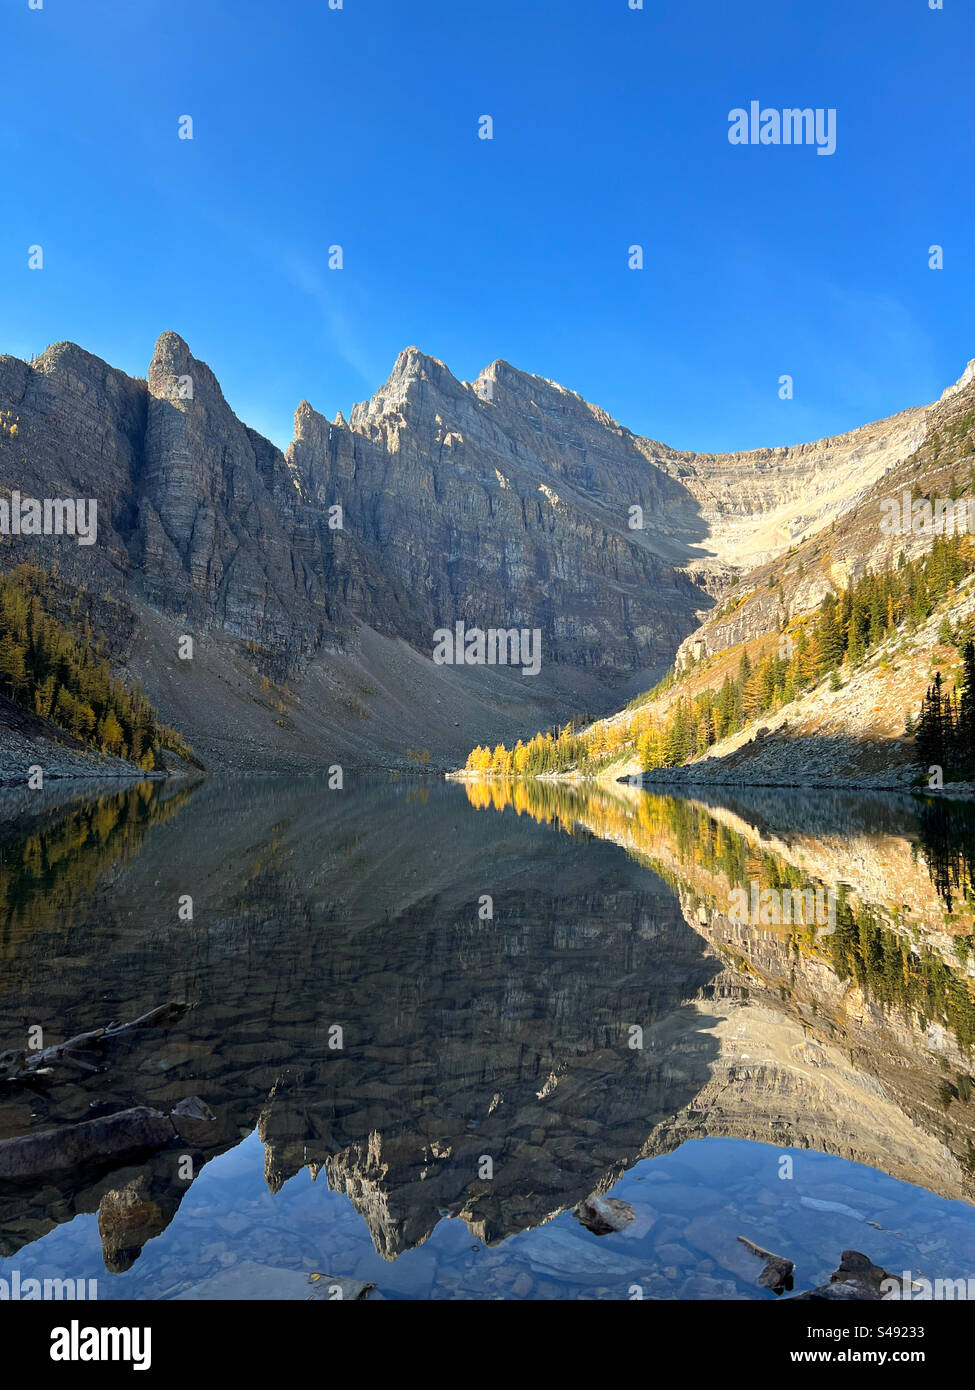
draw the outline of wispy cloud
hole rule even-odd
[[[282,263],[285,277],[292,286],[311,299],[319,312],[329,345],[344,362],[361,378],[370,394],[379,383],[376,367],[362,347],[349,323],[348,316],[339,303],[339,288],[327,278],[338,276],[340,272],[328,272],[304,256],[291,251],[284,256]]]

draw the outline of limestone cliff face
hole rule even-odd
[[[797,446],[759,449],[734,454],[659,456],[656,462],[670,475],[678,479],[694,500],[709,531],[704,551],[714,559],[709,563],[748,569],[775,558],[792,545],[817,532],[850,510],[877,480],[915,451],[926,436],[929,408],[917,407],[841,435]]]
[[[975,360],[934,405],[908,411],[840,437],[790,449],[696,459],[680,477],[697,499],[709,525],[708,549],[734,565],[741,577],[737,588],[722,593],[734,602],[716,607],[699,628],[685,638],[676,658],[683,665],[695,652],[714,653],[770,631],[818,607],[827,592],[836,592],[869,569],[880,570],[903,554],[911,560],[931,546],[924,534],[893,534],[882,527],[884,503],[917,489],[930,498],[948,498],[953,479],[963,486],[975,448]],[[746,496],[757,478],[767,479],[764,501]]]
[[[92,574],[95,585],[113,572],[127,573],[130,563],[128,543],[133,527],[146,430],[147,394],[145,383],[128,377],[72,343],[57,343],[29,365],[7,355],[0,356],[0,406],[18,421],[18,439],[0,439],[0,485],[5,496],[17,488],[23,496],[98,498],[98,544],[87,548],[77,572]],[[73,544],[59,543],[57,559],[71,569],[79,559]],[[2,540],[4,565],[24,557],[12,540]]]
[[[297,483],[280,453],[236,419],[209,368],[194,359],[180,337],[168,332],[159,339],[148,373],[148,407],[139,502],[140,572],[149,598],[167,609],[185,608],[195,619],[217,620],[229,633],[287,647],[297,619],[310,646],[316,638],[314,599],[321,597],[311,576],[293,561],[293,541],[299,498]],[[306,614],[295,615],[295,598],[304,587],[310,600]]]
[[[133,618],[107,634],[115,661],[139,676],[166,719],[181,726],[210,764],[306,766],[310,756],[389,761],[403,732],[383,703],[384,672],[412,690],[411,707],[450,710],[438,749],[450,763],[473,736],[496,738],[588,708],[601,713],[663,671],[706,597],[682,571],[694,526],[675,536],[660,519],[682,490],[649,462],[641,443],[575,394],[497,362],[473,385],[456,380],[444,365],[407,348],[377,395],[330,424],[305,401],[295,411],[295,437],[285,455],[233,415],[212,372],[174,332],[161,335],[144,381],[134,380],[71,344],[58,344],[30,364],[0,357],[0,408],[14,412],[19,430],[0,439],[0,487],[26,495],[91,497],[98,501],[99,544],[81,549],[70,540],[5,542],[5,558],[56,562],[65,583],[123,600]],[[542,673],[530,682],[517,670],[467,671],[433,666],[434,632],[459,622],[478,627],[531,628],[541,631]],[[304,705],[290,740],[270,726],[259,680],[266,675],[289,683]],[[180,633],[193,634],[204,681],[189,699],[172,656]],[[660,523],[657,530],[630,531],[627,508],[637,502]]]
[[[649,464],[636,439],[575,394],[497,362],[472,385],[455,379],[445,365],[411,347],[400,354],[389,380],[369,402],[355,405],[348,426],[328,424],[304,402],[296,414],[295,440],[287,454],[307,494],[319,504],[344,503],[348,537],[336,532],[329,560],[343,599],[370,621],[428,649],[434,629],[461,619],[471,626],[541,628],[545,662],[623,675],[665,662],[703,596],[674,565],[688,554],[673,542],[655,545],[645,533],[628,529],[628,505],[637,503],[656,516],[681,490]]]
[[[701,594],[676,566],[687,557],[686,539],[660,544],[627,526],[628,506],[638,502],[653,516],[681,497],[681,489],[648,463],[640,442],[575,394],[496,362],[473,386],[456,380],[444,365],[407,348],[377,395],[331,425],[303,401],[295,414],[295,437],[286,457],[234,416],[213,374],[175,333],[162,334],[144,382],[134,381],[70,344],[57,345],[31,365],[0,358],[0,401],[17,409],[20,437],[5,442],[0,460],[4,485],[48,497],[72,490],[98,499],[103,545],[94,561],[99,582],[114,569],[135,579],[138,592],[164,611],[282,651],[299,664],[315,656],[327,623],[338,637],[358,621],[430,653],[435,629],[462,620],[471,626],[525,626],[542,629],[545,664],[587,668],[622,678],[666,665],[701,601]],[[342,507],[342,526],[330,525],[329,507]],[[80,574],[77,555],[69,554],[68,568]]]

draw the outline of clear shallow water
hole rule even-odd
[[[736,1239],[737,1235],[794,1259],[801,1288],[826,1282],[843,1248],[865,1249],[891,1273],[934,1278],[969,1278],[975,1244],[975,1210],[965,1202],[949,1202],[870,1169],[815,1152],[777,1149],[741,1140],[690,1141],[672,1154],[639,1162],[612,1188],[611,1195],[629,1202],[636,1213],[631,1226],[619,1234],[596,1237],[565,1212],[538,1228],[513,1235],[492,1248],[474,1240],[462,1220],[441,1219],[426,1243],[388,1263],[377,1254],[368,1225],[343,1195],[298,1173],[273,1198],[266,1188],[262,1147],[256,1133],[206,1168],[169,1228],[146,1246],[137,1264],[123,1275],[106,1276],[96,1216],[84,1216],[58,1228],[16,1257],[0,1262],[0,1278],[63,1276],[98,1280],[98,1298],[171,1298],[197,1289],[201,1280],[243,1266],[250,1282],[252,1264],[265,1266],[263,1285],[269,1297],[275,1292],[274,1267],[373,1281],[386,1299],[630,1299],[636,1285],[647,1299],[777,1299],[754,1283],[763,1265]],[[797,1169],[792,1182],[777,1179],[782,1154],[791,1154]],[[803,1205],[802,1198],[846,1206],[849,1212],[831,1212]]]
[[[771,1300],[739,1235],[795,1261],[798,1289],[826,1280],[846,1248],[860,1249],[892,1272],[967,1278],[974,1253],[968,1070],[967,820],[932,829],[909,803],[818,798],[815,810],[770,798],[707,809],[661,797],[369,781],[329,796],[318,783],[263,780],[126,794],[8,831],[0,865],[4,902],[0,1048],[21,1045],[25,1027],[40,1021],[47,1043],[179,997],[195,1005],[172,1029],[151,1031],[92,1073],[59,1077],[35,1091],[0,1087],[0,1138],[87,1118],[91,1106],[170,1105],[199,1094],[218,1117],[202,1142],[0,1186],[0,1276],[99,1278],[99,1298],[195,1296],[218,1274],[273,1292],[276,1269],[373,1281],[385,1298],[626,1298],[754,1298]],[[861,951],[793,929],[733,927],[722,910],[734,882],[796,872],[848,883]],[[635,1218],[623,1232],[596,1237],[570,1213],[594,1189],[631,1204]],[[177,901],[192,894],[194,921],[178,921]],[[189,1148],[196,1177],[188,1182],[177,1161]],[[490,921],[477,915],[485,893],[494,900]]]

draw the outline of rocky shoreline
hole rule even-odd
[[[574,773],[551,773],[526,780],[574,786],[595,785],[610,787],[620,784],[658,792],[687,792],[708,787],[741,789],[750,788],[771,788],[795,791],[809,790],[893,792],[916,796],[975,797],[975,782],[948,782],[939,790],[917,783],[918,771],[911,766],[870,773],[860,773],[853,777],[813,775],[805,776],[770,773],[745,775],[739,770],[735,774],[719,769],[711,770],[700,763],[671,768],[657,768],[651,773],[627,772],[620,776],[616,771],[587,778]],[[465,782],[521,780],[491,773],[473,773],[460,769],[445,773],[445,781]]]
[[[160,779],[170,774],[167,770],[144,771],[131,761],[107,755],[81,745],[73,746],[49,738],[32,736],[16,729],[0,728],[0,787],[28,787],[33,771],[40,767],[44,783],[50,780]]]
[[[816,789],[847,791],[857,790],[886,791],[918,795],[938,795],[939,791],[917,784],[917,771],[912,768],[890,770],[886,772],[862,773],[854,777],[828,777],[817,774],[807,776],[760,773],[751,776],[705,771],[694,765],[671,769],[656,769],[651,773],[627,776],[616,780],[646,788],[672,789],[690,787],[775,788],[791,790]],[[975,782],[946,783],[940,794],[969,795],[975,793]]]

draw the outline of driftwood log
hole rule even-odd
[[[766,1262],[758,1278],[758,1286],[770,1289],[777,1293],[792,1290],[794,1265],[792,1261],[764,1249],[742,1236],[736,1237],[752,1254]]]
[[[19,1136],[0,1140],[0,1180],[30,1179],[67,1169],[108,1162],[124,1156],[160,1149],[179,1139],[183,1144],[208,1143],[214,1116],[208,1106],[196,1096],[183,1098],[168,1114],[147,1106],[114,1107],[109,1100],[96,1107],[106,1112],[80,1122],[46,1128],[30,1129]],[[167,1028],[177,1022],[191,1006],[185,1002],[168,1002],[125,1024],[114,1023],[82,1033],[38,1052],[10,1051],[0,1054],[0,1084],[29,1086],[36,1090],[41,1084],[56,1084],[62,1067],[73,1074],[102,1072],[111,1061],[111,1044],[122,1038],[132,1039],[144,1030]]]
[[[141,1029],[169,1027],[180,1019],[191,1006],[187,1003],[173,1001],[163,1004],[130,1022],[122,1024],[115,1023],[79,1034],[63,1042],[38,1051],[10,1050],[0,1053],[0,1081],[10,1084],[27,1083],[60,1065],[88,1073],[97,1072],[104,1063],[104,1046]]]
[[[193,1143],[216,1117],[205,1103],[196,1096],[183,1099],[168,1115],[148,1107],[134,1107],[89,1120],[0,1141],[0,1179],[29,1179],[63,1170],[110,1161],[118,1157],[163,1148],[178,1138]]]

